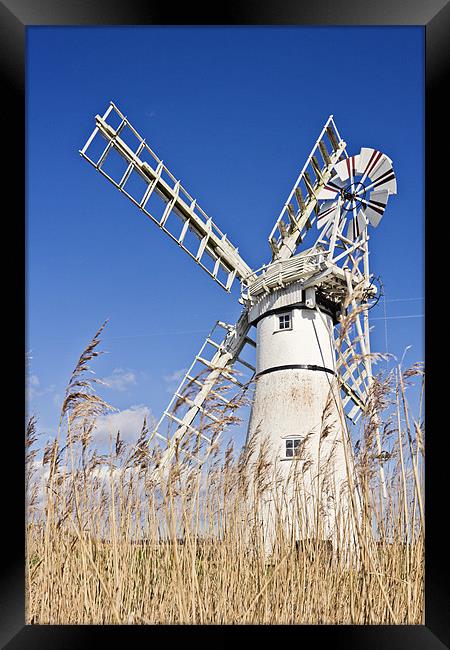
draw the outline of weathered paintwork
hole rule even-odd
[[[294,524],[296,538],[316,536],[336,539],[337,529],[334,522],[335,503],[339,503],[345,513],[348,509],[345,494],[351,461],[349,444],[344,450],[345,429],[334,374],[317,369],[275,369],[282,366],[308,365],[335,370],[335,354],[332,336],[333,326],[331,317],[316,310],[292,305],[282,309],[291,312],[292,329],[279,330],[279,313],[270,313],[261,317],[257,324],[257,378],[247,441],[254,436],[256,455],[264,439],[270,447],[270,457],[281,479],[286,508],[286,519],[291,523],[294,515],[293,500],[296,495],[301,499],[309,521]],[[286,438],[302,440],[299,458],[292,459],[286,456]],[[268,521],[274,517],[274,509],[269,504],[276,499],[268,495],[264,512]],[[322,514],[320,532],[314,529],[315,514],[319,506]],[[270,532],[271,526],[266,521],[266,529]]]

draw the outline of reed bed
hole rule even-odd
[[[421,408],[415,419],[408,403],[409,384],[425,381],[421,364],[403,370],[400,366],[373,383],[370,405],[354,441],[355,479],[350,485],[355,512],[343,512],[335,498],[337,526],[343,516],[358,524],[339,527],[344,531],[336,548],[317,534],[297,541],[292,523],[306,517],[300,489],[290,514],[291,524],[287,526],[281,514],[276,521],[274,550],[267,555],[261,505],[268,493],[283,513],[276,469],[268,461],[264,444],[256,451],[252,442],[242,451],[214,443],[201,470],[177,453],[168,469],[157,468],[160,451],[150,435],[153,423],[144,422],[135,446],[124,443],[118,431],[111,431],[109,451],[100,453],[95,443],[95,419],[112,409],[97,393],[88,365],[98,354],[102,327],[82,354],[67,387],[58,431],[37,461],[37,421],[31,416],[26,431],[27,465],[26,584],[28,624],[424,624],[424,527],[423,482],[424,437]],[[380,462],[385,470],[386,496],[380,486]],[[375,440],[375,428],[381,429],[382,449],[381,455]],[[316,531],[320,530],[321,512],[318,508]],[[224,412],[225,423],[237,418]]]

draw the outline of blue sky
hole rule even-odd
[[[92,131],[95,114],[104,112],[110,100],[115,102],[166,165],[239,249],[246,262],[255,269],[271,259],[267,237],[328,115],[332,113],[351,155],[364,146],[380,149],[392,158],[398,182],[398,194],[390,199],[381,227],[371,232],[371,270],[383,280],[387,299],[372,310],[372,350],[388,351],[400,357],[409,345],[405,363],[423,360],[424,260],[424,33],[421,27],[254,27],[182,27],[27,28],[27,293],[28,411],[37,414],[43,438],[54,432],[64,388],[81,351],[105,319],[110,319],[102,339],[107,352],[92,367],[109,385],[101,394],[119,410],[120,425],[137,434],[142,413],[160,414],[170,398],[182,369],[188,367],[216,319],[234,322],[240,313],[237,287],[230,297],[150,221],[79,156],[78,152]]]

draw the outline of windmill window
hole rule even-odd
[[[300,450],[300,445],[301,439],[297,438],[297,439],[293,438],[295,439],[286,439],[285,443],[286,447],[285,448],[286,456],[287,458],[291,458],[299,454]]]
[[[278,328],[279,330],[283,330],[292,329],[292,316],[291,312],[286,312],[288,313],[279,314],[278,317]]]

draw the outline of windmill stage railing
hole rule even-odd
[[[327,261],[329,255],[328,251],[314,250],[314,251],[302,253],[289,259],[276,261],[265,265],[254,271],[241,281],[241,295],[251,301],[276,288],[283,287],[291,283],[299,280],[308,278],[322,271],[326,271],[329,267]]]

